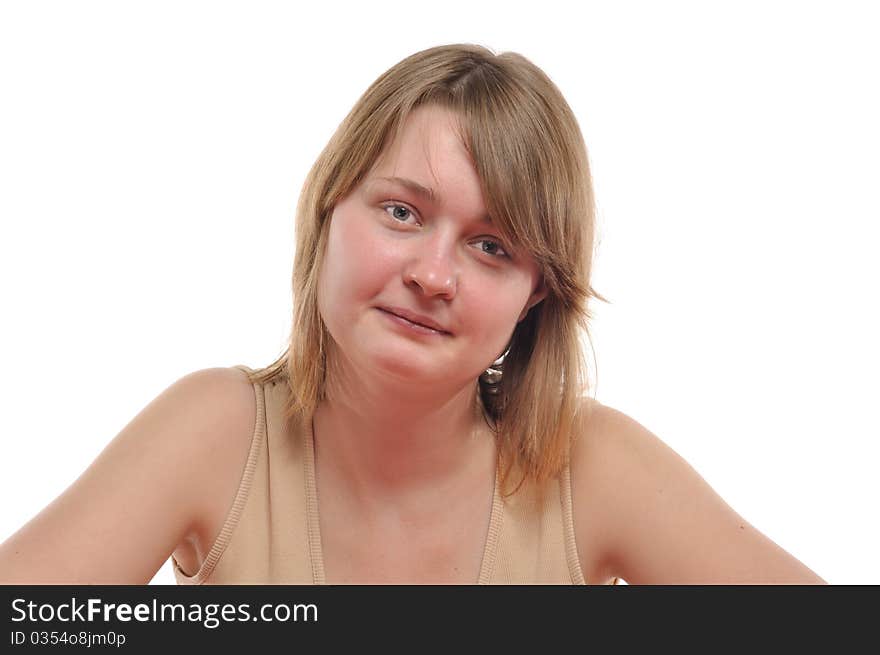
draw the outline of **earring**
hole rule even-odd
[[[504,371],[490,367],[483,372],[480,377],[483,381],[490,385],[497,385],[501,380]]]
[[[491,393],[497,393],[497,386],[500,382],[503,375],[503,361],[508,354],[511,346],[508,346],[504,353],[492,363],[492,365],[483,372],[480,377],[490,386]]]
[[[497,368],[502,366],[505,358],[510,352],[510,344],[507,348],[503,354],[498,357],[493,363],[490,368]]]

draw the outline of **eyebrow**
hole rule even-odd
[[[399,184],[419,196],[430,201],[430,202],[435,203],[437,199],[437,195],[433,190],[418,183],[413,180],[406,178],[392,176],[390,177],[379,177],[375,179],[379,180]]]
[[[438,200],[438,196],[433,189],[426,187],[411,179],[394,176],[385,176],[374,178],[378,181],[384,181],[397,184],[407,189],[422,198],[433,204],[437,204]],[[488,215],[484,215],[481,219],[481,222],[491,224],[492,222]]]

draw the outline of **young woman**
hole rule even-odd
[[[631,584],[822,583],[821,578],[746,522],[681,458],[639,423],[589,397],[583,343],[588,336],[589,300],[602,298],[590,285],[595,213],[587,154],[576,120],[561,94],[543,72],[515,52],[498,55],[475,45],[450,45],[419,52],[389,69],[365,92],[321,154],[306,181],[297,211],[293,330],[288,349],[274,364],[256,371],[244,366],[196,371],[173,384],[131,421],[69,489],[0,547],[0,583],[147,583],[171,554],[179,583],[510,583],[607,584],[622,578]]]

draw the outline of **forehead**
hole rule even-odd
[[[391,141],[380,156],[378,164],[386,164],[398,157],[409,160],[417,159],[421,156],[452,156],[457,155],[469,157],[459,135],[459,119],[455,113],[442,107],[430,105],[417,108],[407,116],[397,137]]]
[[[485,213],[485,206],[479,177],[460,135],[458,117],[451,111],[437,106],[427,106],[418,108],[408,116],[398,137],[390,142],[377,160],[367,177],[369,183],[387,182],[387,178],[402,178],[412,181],[429,192],[421,194],[434,203],[467,213]]]

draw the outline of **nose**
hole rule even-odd
[[[404,269],[404,282],[408,285],[417,285],[425,296],[439,296],[451,299],[456,295],[458,274],[454,254],[454,245],[448,241],[444,245],[443,238],[438,234],[434,238],[425,238],[417,244]]]

